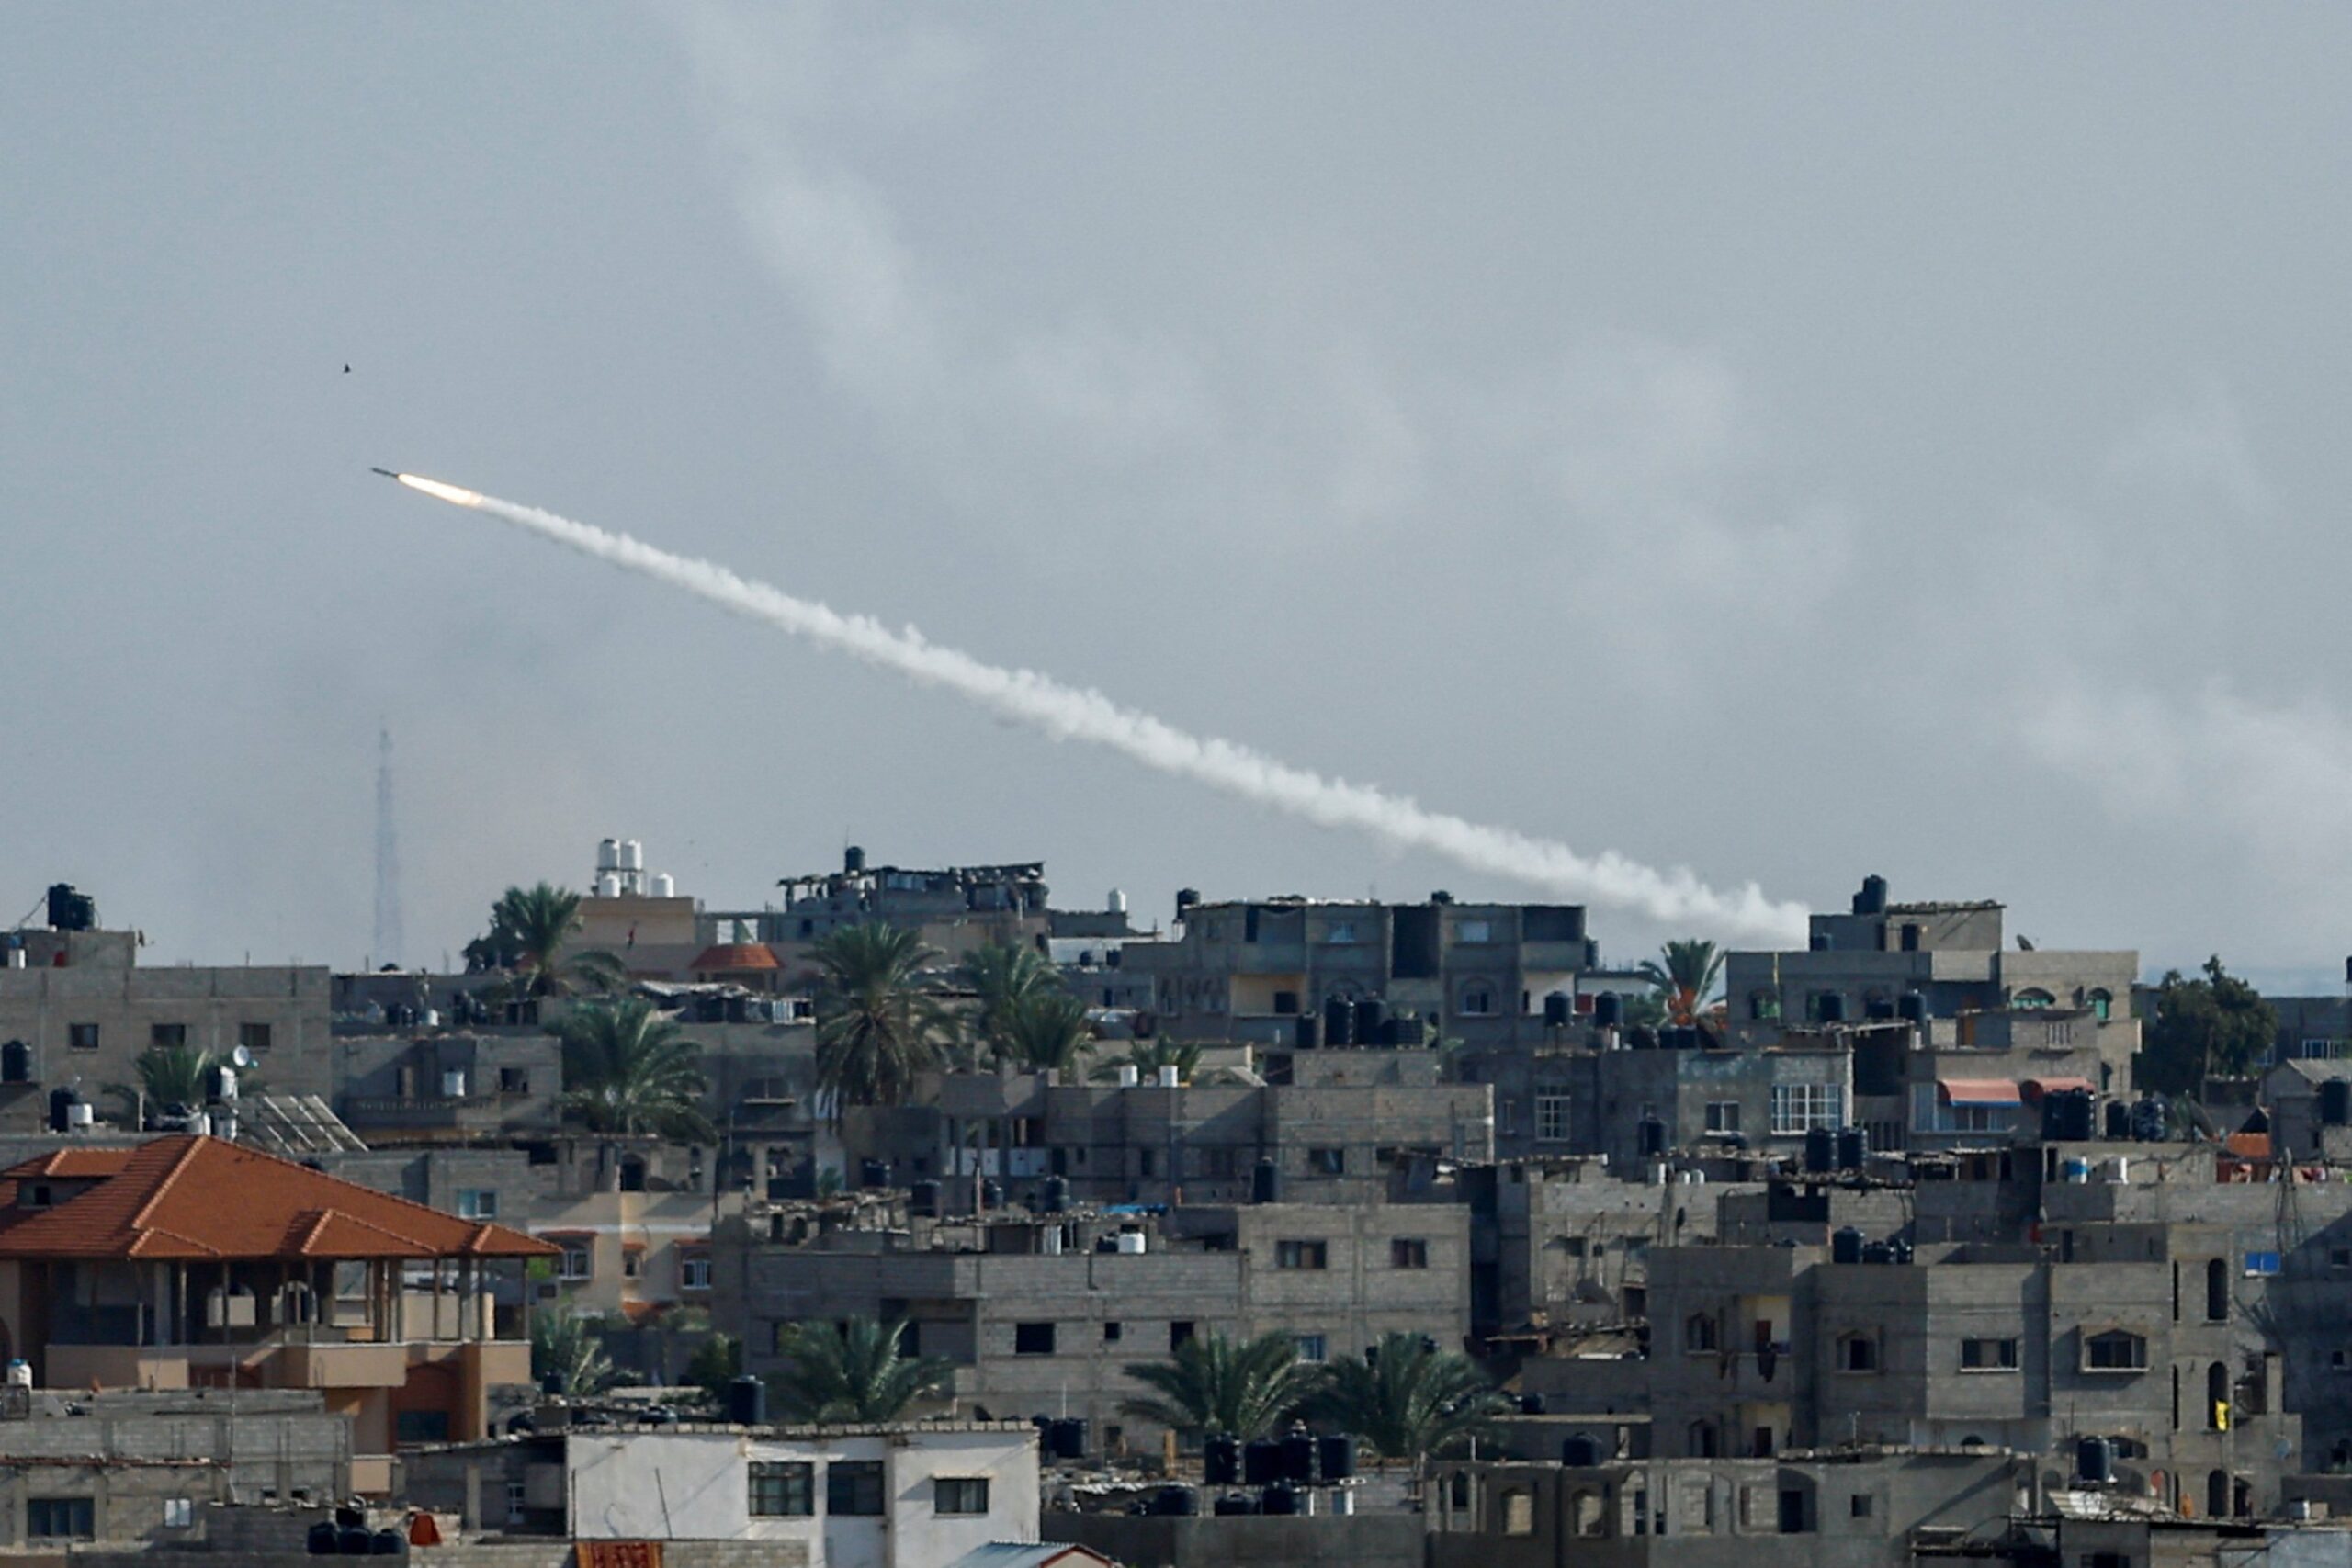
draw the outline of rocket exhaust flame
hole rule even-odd
[[[1709,886],[1686,869],[1660,871],[1610,851],[1584,856],[1563,843],[1428,810],[1403,797],[1289,765],[1230,740],[1190,734],[1092,691],[1067,686],[1035,671],[991,666],[958,650],[932,645],[911,627],[895,632],[867,615],[846,615],[709,562],[674,555],[632,537],[415,475],[394,473],[397,482],[449,503],[480,511],[587,555],[688,592],[732,612],[959,695],[1057,739],[1077,739],[1117,751],[1155,770],[1193,780],[1324,827],[1351,829],[1400,849],[1431,852],[1469,869],[1512,878],[1569,898],[1636,913],[1664,925],[1691,925],[1726,935],[1780,942],[1803,937],[1807,920],[1802,906],[1770,900],[1754,883],[1727,892]]]

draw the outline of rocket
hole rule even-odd
[[[392,470],[379,467],[371,467],[369,472],[398,480],[400,477],[398,473]]]

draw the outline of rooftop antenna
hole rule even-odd
[[[375,891],[372,967],[401,964],[403,938],[399,886],[398,850],[395,821],[391,739],[388,726],[379,729],[379,764],[377,782],[377,818],[375,845]]]

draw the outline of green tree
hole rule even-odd
[[[609,952],[590,949],[565,956],[562,951],[581,926],[581,894],[542,882],[528,889],[511,886],[492,907],[489,932],[467,945],[465,954],[469,971],[506,970],[514,977],[501,989],[511,998],[555,998],[585,993],[606,993],[617,987],[626,974],[620,959]]]
[[[1003,1059],[1024,1071],[1054,1070],[1066,1075],[1077,1071],[1080,1058],[1091,1051],[1095,1038],[1086,1005],[1077,998],[1059,991],[1033,995],[1016,1006],[1007,1024],[1001,1050]]]
[[[1649,984],[1666,1022],[1680,1025],[1698,1022],[1720,983],[1725,954],[1708,940],[1669,940],[1661,950],[1660,958],[1642,961],[1635,972]]]
[[[815,993],[816,1075],[830,1099],[830,1114],[836,1127],[849,1105],[899,1105],[910,1096],[919,1074],[943,1065],[942,1041],[951,1033],[950,1020],[925,981],[924,970],[938,955],[911,931],[876,921],[841,928],[818,942],[809,953],[820,972]]]
[[[2155,1014],[2135,1075],[2138,1087],[2171,1094],[2197,1094],[2208,1076],[2238,1076],[2256,1068],[2271,1052],[2278,1026],[2276,1011],[2249,983],[2228,973],[2216,954],[2202,965],[2202,978],[2187,978],[2177,970],[2167,972],[2157,987]]]
[[[946,1387],[953,1376],[953,1364],[940,1356],[906,1356],[902,1350],[905,1324],[854,1316],[839,1328],[828,1323],[791,1323],[780,1336],[778,1348],[787,1359],[787,1366],[769,1378],[771,1389],[786,1419],[812,1423],[884,1423],[900,1419],[910,1404]]]
[[[1114,1078],[1122,1066],[1134,1066],[1145,1081],[1154,1080],[1160,1066],[1176,1066],[1180,1083],[1191,1083],[1199,1071],[1204,1053],[1203,1045],[1193,1043],[1177,1043],[1164,1038],[1136,1042],[1125,1056],[1106,1062],[1096,1068],[1092,1076],[1099,1079]]]
[[[628,1135],[651,1134],[682,1142],[714,1142],[718,1135],[698,1104],[708,1085],[698,1066],[698,1049],[683,1036],[679,1025],[644,998],[633,998],[617,1002],[590,1002],[572,1009],[549,1029],[561,1042],[564,1081],[563,1110],[593,1132]]]
[[[960,980],[974,995],[974,1006],[968,1021],[969,1032],[978,1051],[998,1061],[1009,1059],[1012,1053],[1014,1030],[1023,1009],[1037,998],[1062,993],[1060,978],[1046,957],[1033,946],[1000,941],[977,948],[960,967]]]
[[[209,1100],[211,1075],[221,1065],[211,1052],[187,1046],[149,1046],[131,1064],[140,1082],[135,1085],[107,1085],[106,1092],[120,1096],[133,1119],[144,1124],[145,1113],[174,1103],[198,1110]]]
[[[1340,1358],[1327,1366],[1307,1407],[1315,1417],[1360,1438],[1385,1458],[1414,1461],[1446,1452],[1487,1431],[1512,1406],[1510,1402],[1465,1355],[1429,1348],[1419,1336],[1390,1333],[1367,1356]]]
[[[585,1398],[602,1392],[617,1380],[616,1371],[603,1346],[594,1319],[589,1315],[548,1311],[537,1314],[532,1322],[532,1375],[545,1389],[550,1378],[556,1381],[553,1391],[568,1398]]]
[[[696,1388],[714,1404],[723,1403],[734,1380],[743,1374],[742,1343],[738,1337],[716,1332],[694,1352],[683,1372],[684,1383]]]
[[[1273,1331],[1244,1342],[1217,1333],[1197,1336],[1178,1347],[1170,1359],[1126,1364],[1125,1374],[1154,1391],[1152,1396],[1123,1401],[1121,1413],[1174,1429],[1190,1439],[1216,1433],[1248,1440],[1264,1437],[1298,1409],[1316,1391],[1315,1368],[1299,1360],[1295,1339],[1286,1332]]]

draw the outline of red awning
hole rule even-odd
[[[2025,1079],[2021,1085],[2027,1101],[2037,1101],[2048,1094],[2075,1091],[2096,1092],[2096,1086],[2086,1078],[2079,1077],[2049,1077]]]
[[[1939,1077],[1938,1082],[1939,1101],[1951,1106],[2015,1106],[2022,1102],[2017,1083],[2007,1080],[1950,1077]]]

